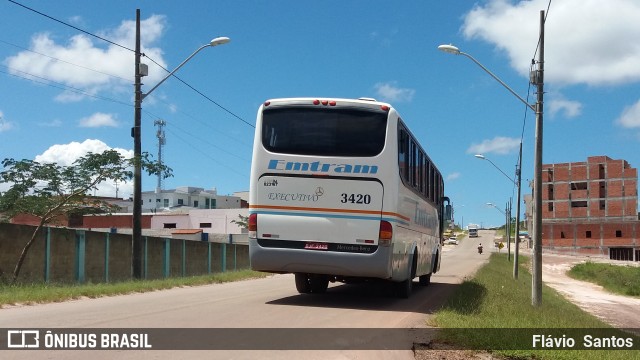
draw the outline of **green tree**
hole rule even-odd
[[[115,206],[87,195],[100,184],[106,181],[115,181],[122,182],[133,178],[133,167],[135,159],[126,159],[115,150],[108,150],[101,153],[90,153],[77,159],[72,165],[64,166],[53,163],[41,163],[30,160],[3,159],[2,164],[4,169],[0,174],[0,183],[9,184],[9,189],[0,195],[0,214],[8,220],[19,214],[27,214],[40,218],[39,223],[30,239],[25,245],[13,271],[11,283],[15,283],[18,277],[23,263],[41,228],[56,218],[77,211],[111,212]],[[173,176],[171,169],[155,161],[150,161],[149,154],[144,153],[139,160],[142,167],[151,175]]]
[[[239,220],[231,220],[231,223],[234,223],[243,228],[248,228],[248,221],[249,217],[238,214],[238,216]]]

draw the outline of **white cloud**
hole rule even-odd
[[[640,46],[634,46],[640,36],[640,3],[636,0],[608,0],[605,7],[603,1],[591,0],[564,0],[552,3],[545,26],[545,81],[564,84],[613,85],[640,81]],[[515,1],[499,0],[490,0],[481,6],[474,7],[465,17],[462,32],[467,39],[481,39],[494,45],[498,49],[505,52],[509,58],[512,67],[528,78],[531,61],[538,42],[540,21],[540,10],[547,9],[548,0]]]
[[[378,98],[383,101],[388,102],[410,102],[413,98],[415,91],[414,89],[405,88],[401,88],[397,86],[396,82],[388,82],[386,83],[378,83],[374,85],[375,90]]]
[[[1,110],[0,113],[0,133],[13,129],[14,127],[13,123],[10,122],[4,119],[4,115]]]
[[[617,124],[625,128],[640,128],[640,100],[633,105],[632,105],[625,108],[620,116],[616,121]]]
[[[582,112],[582,105],[580,102],[563,99],[553,99],[548,102],[550,115],[553,116],[558,113],[562,113],[565,117],[569,118],[573,118],[579,116]]]
[[[54,145],[41,154],[36,156],[34,160],[43,163],[56,163],[60,165],[67,166],[71,165],[76,160],[80,157],[84,156],[90,152],[99,153],[112,148],[100,140],[88,139],[81,143],[77,142],[73,142],[66,144],[60,144]],[[104,182],[98,186],[98,190],[94,194],[98,196],[116,196],[116,190],[120,198],[125,197],[133,193],[133,182],[118,183],[116,188],[116,183]],[[126,158],[133,158],[133,150],[129,150],[118,148],[113,148]]]
[[[82,118],[79,122],[79,127],[118,127],[119,125],[118,121],[115,118],[115,114],[110,114],[102,113],[98,112],[88,117]]]
[[[458,172],[455,172],[450,174],[446,177],[446,181],[449,181],[457,179],[462,175]]]
[[[520,144],[520,139],[516,138],[500,137],[498,136],[490,140],[484,140],[479,144],[472,144],[466,152],[469,154],[486,154],[490,153],[501,154],[508,154],[518,149]]]
[[[4,64],[8,66],[11,73],[23,75],[27,73],[77,88],[92,94],[107,90],[114,91],[128,91],[133,80],[132,61],[133,55],[131,51],[115,45],[110,44],[105,46],[103,41],[97,41],[85,34],[74,35],[65,44],[57,43],[49,33],[40,33],[33,36],[31,42],[30,51],[24,51],[5,59]],[[162,57],[162,49],[152,47],[160,39],[165,27],[165,17],[154,15],[142,22],[141,26],[144,30],[141,35],[144,53],[166,68],[166,64]],[[100,35],[116,43],[131,49],[135,48],[135,21],[123,21],[117,29],[104,31]],[[151,83],[159,81],[164,75],[164,71],[150,64],[150,73],[147,81]],[[65,92],[56,98],[60,101],[76,101],[84,97],[74,93]],[[51,57],[43,56],[39,54],[46,54]]]

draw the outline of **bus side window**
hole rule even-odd
[[[404,181],[407,181],[409,177],[408,144],[408,135],[403,127],[399,127],[398,136],[398,159],[400,171],[400,175]]]

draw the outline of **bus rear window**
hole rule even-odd
[[[296,107],[294,108],[279,108],[265,109],[263,113],[262,140],[263,145],[269,152],[303,155],[333,156],[368,157],[375,156],[381,152],[384,146],[386,133],[387,113],[358,109],[320,108]]]

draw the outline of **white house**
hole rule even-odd
[[[233,221],[240,221],[240,216],[248,217],[249,211],[245,207],[244,209],[192,209],[187,212],[173,213],[158,213],[151,217],[151,229],[201,229],[203,233],[216,234],[241,234],[246,233],[246,230]]]
[[[216,189],[206,190],[204,188],[184,186],[169,190],[153,191],[142,192],[142,207],[143,211],[157,211],[161,209],[167,209],[179,207],[189,207],[197,209],[232,209],[241,207],[241,198],[234,196],[228,196],[218,195]]]

